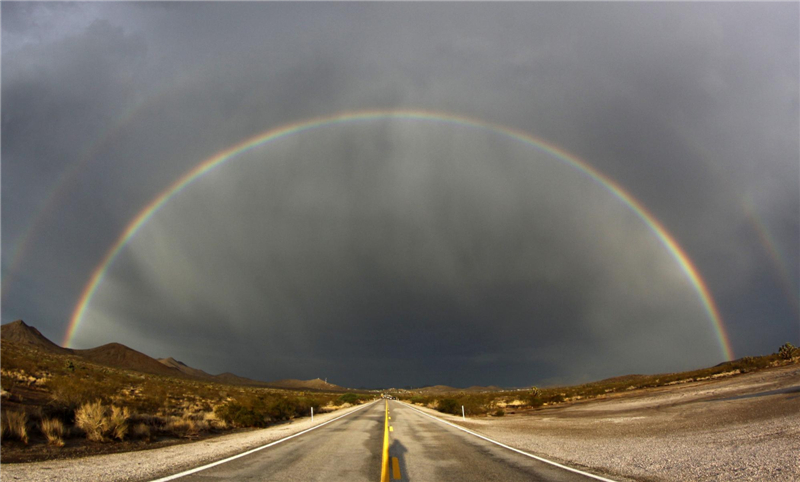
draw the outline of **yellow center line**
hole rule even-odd
[[[389,423],[388,425],[389,415],[388,400],[385,400],[385,410],[384,433],[384,438],[382,454],[381,482],[389,482]]]

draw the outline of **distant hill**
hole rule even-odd
[[[299,390],[307,389],[325,391],[346,391],[347,389],[337,385],[329,383],[319,378],[309,380],[286,379],[267,383],[264,385],[275,388],[281,388]]]
[[[328,383],[318,378],[311,380],[286,379],[273,382],[265,382],[242,377],[228,372],[217,375],[212,375],[202,370],[191,367],[171,357],[156,359],[119,343],[111,343],[94,348],[80,350],[64,348],[52,342],[33,327],[25,324],[22,319],[0,326],[0,337],[4,340],[52,353],[78,356],[96,364],[152,374],[177,377],[235,385],[243,385],[296,390],[347,391],[342,387]]]
[[[266,386],[268,386],[268,383],[239,376],[229,372],[225,372],[212,377],[220,383],[225,383],[237,385]]]
[[[447,392],[460,391],[460,389],[448,386],[442,385],[436,385],[432,386],[429,386],[421,388],[415,391],[423,392],[428,393],[438,393]]]
[[[495,392],[503,390],[502,388],[497,386],[492,385],[490,386],[472,386],[465,389],[463,390],[465,391],[476,392]]]
[[[119,343],[110,343],[96,348],[81,350],[73,350],[73,353],[97,364],[154,374],[170,376],[180,376],[183,374],[176,369],[168,367],[153,358]]]
[[[594,382],[590,382],[590,384],[600,384],[636,382],[648,377],[648,376],[640,374],[633,374],[631,375],[626,375],[613,377]]]
[[[502,391],[503,388],[496,386],[471,386],[467,388],[460,388],[443,385],[434,385],[411,390],[411,391],[423,393],[440,393],[481,392],[493,392]]]
[[[42,350],[62,354],[72,354],[72,350],[61,347],[48,339],[35,328],[25,324],[21,319],[16,321],[0,326],[0,338],[2,339],[29,346]]]
[[[180,361],[176,360],[171,357],[158,359],[157,361],[166,366],[175,369],[188,376],[193,378],[206,379],[211,380],[216,378],[215,376],[211,375],[204,371],[199,369],[193,368]]]

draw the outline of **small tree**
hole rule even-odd
[[[441,412],[450,414],[457,415],[461,413],[461,407],[459,403],[455,399],[449,398],[444,398],[438,402],[436,409]]]
[[[791,343],[786,343],[779,348],[778,355],[780,359],[788,360],[792,358],[796,349]]]
[[[544,401],[542,399],[542,390],[535,386],[532,386],[529,391],[526,398],[527,398],[528,405],[535,408],[543,405]]]

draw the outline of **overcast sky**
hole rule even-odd
[[[566,150],[611,179],[652,213],[690,257],[717,303],[736,357],[772,353],[784,342],[800,343],[800,161],[798,133],[798,3],[402,3],[2,3],[2,322],[21,318],[59,343],[91,274],[130,222],[154,198],[201,161],[255,134],[316,117],[361,110],[422,110],[460,116],[521,131]],[[631,373],[669,372],[720,363],[726,357],[694,284],[648,225],[606,187],[554,156],[493,130],[425,120],[383,120],[328,125],[271,142],[228,161],[172,197],[119,252],[87,308],[71,346],[86,348],[117,341],[156,357],[170,356],[212,373],[227,371],[260,379],[327,377],[333,383],[356,387],[436,384],[513,386],[575,382]]]

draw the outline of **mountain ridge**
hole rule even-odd
[[[0,339],[28,346],[37,350],[64,355],[73,355],[99,365],[131,370],[145,373],[236,385],[256,386],[294,390],[346,391],[347,389],[324,381],[318,378],[310,380],[286,379],[270,382],[251,379],[228,372],[214,375],[188,365],[171,357],[157,359],[117,342],[113,342],[89,349],[73,349],[62,347],[51,341],[35,328],[20,319],[0,326]]]

